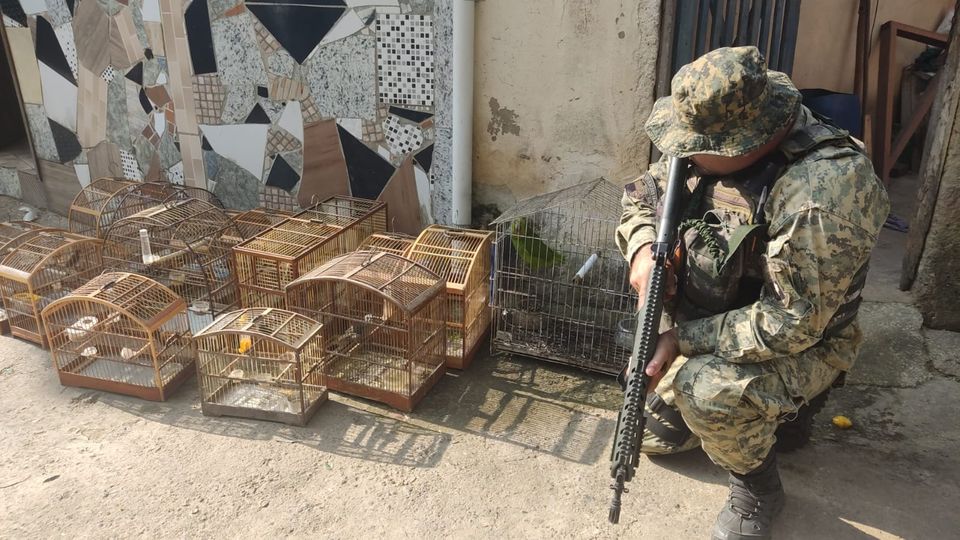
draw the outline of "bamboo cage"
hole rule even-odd
[[[233,245],[228,239],[241,237],[235,225],[223,211],[206,202],[195,199],[187,199],[182,201],[169,202],[149,208],[115,222],[104,239],[104,264],[109,270],[130,271],[153,278],[187,301],[191,329],[198,332],[217,316],[238,306],[236,281],[231,265],[230,249]]]
[[[185,301],[168,288],[147,277],[125,272],[107,272],[96,277],[67,295],[49,304],[42,312],[45,331],[61,384],[119,393],[155,401],[164,401],[193,373],[196,356],[195,346],[191,338]]]
[[[150,182],[135,182],[132,188],[122,196],[112,217],[113,222],[123,218],[164,203],[172,203],[192,198],[206,202],[217,208],[223,209],[223,204],[215,194],[202,188],[184,186],[161,181],[154,181]]]
[[[139,183],[134,181],[120,178],[102,177],[92,181],[78,193],[71,204],[68,213],[69,230],[75,233],[98,238],[102,238],[109,227],[117,217],[123,200],[128,193],[137,188]]]
[[[237,244],[246,239],[252,238],[287,219],[293,214],[280,210],[261,208],[244,211],[226,211],[227,215],[231,217],[238,233],[240,237],[230,240]]]
[[[39,229],[22,235],[7,244],[7,251],[0,260],[0,293],[13,335],[46,346],[42,323],[41,312],[48,304],[66,295],[102,271],[101,240],[59,230]]]
[[[386,206],[382,203],[357,199],[334,197],[299,213],[239,244],[233,250],[241,303],[245,307],[284,307],[284,289],[287,284],[333,258],[355,250],[369,234],[382,231],[386,224]]]
[[[405,258],[385,253],[354,252],[331,260],[288,285],[286,292],[288,309],[320,321],[324,348],[323,372],[329,389],[383,402],[400,410],[411,411],[445,372],[444,358],[445,342],[444,322],[445,298],[443,281],[428,269]]]
[[[17,239],[24,235],[37,230],[47,230],[51,229],[32,222],[23,221],[0,222],[0,257],[4,256],[12,250],[11,246],[15,246]],[[0,335],[6,335],[10,334],[10,324],[6,313],[4,310],[0,315]],[[3,301],[0,301],[1,306]]]
[[[205,415],[216,416],[228,415],[275,421],[304,426],[328,396],[321,366],[323,347],[320,323],[300,314],[273,308],[248,308],[227,313],[196,335],[199,358],[198,371],[202,410]]]
[[[416,238],[412,236],[402,233],[388,232],[376,233],[369,236],[361,244],[357,251],[366,251],[390,253],[395,255],[404,256]]]
[[[426,228],[413,243],[407,253],[407,257],[436,273],[446,282],[447,302],[447,367],[464,370],[472,361],[490,324],[491,318],[489,304],[490,290],[491,244],[492,232],[452,228],[433,225]]]

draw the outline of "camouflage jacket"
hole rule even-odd
[[[825,144],[801,152],[798,143],[825,126],[802,106],[796,122],[778,149],[787,159],[762,206],[766,227],[758,248],[748,252],[744,267],[754,269],[763,286],[750,303],[708,313],[677,313],[680,354],[687,356],[713,354],[740,363],[758,362],[799,353],[817,345],[836,351],[830,363],[843,371],[852,365],[861,335],[855,323],[836,336],[824,337],[824,331],[844,300],[855,274],[866,265],[889,209],[889,201],[867,157],[849,144]],[[623,213],[615,238],[629,264],[642,246],[655,241],[656,205],[667,178],[667,161],[656,162],[643,177],[627,185],[622,199]],[[696,211],[718,223],[719,230],[731,231],[744,222],[744,215],[708,196]],[[686,280],[710,280],[718,277],[703,272],[687,274]],[[692,190],[704,178],[694,177],[687,183]],[[840,346],[845,339],[853,347]],[[715,284],[700,284],[705,290]]]

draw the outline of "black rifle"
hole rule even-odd
[[[654,265],[650,273],[643,306],[638,313],[634,347],[625,373],[626,379],[623,405],[619,414],[611,457],[611,474],[614,479],[611,488],[614,492],[609,511],[610,523],[619,523],[622,493],[627,492],[623,484],[632,480],[639,460],[641,441],[645,426],[645,404],[650,378],[645,372],[655,352],[658,339],[666,285],[668,260],[674,247],[676,233],[680,218],[680,199],[687,176],[688,162],[687,158],[670,158],[668,182],[655,242],[651,247]]]

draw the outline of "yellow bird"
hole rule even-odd
[[[252,338],[249,336],[243,336],[240,340],[240,344],[238,348],[238,354],[243,354],[250,350],[252,346]]]

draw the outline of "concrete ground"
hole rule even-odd
[[[373,403],[337,395],[304,428],[240,419],[203,417],[193,379],[167,403],[153,403],[113,394],[59,386],[48,353],[24,341],[0,337],[0,532],[1,538],[70,537],[264,537],[273,535],[348,538],[366,537],[649,538],[707,538],[716,513],[726,498],[725,475],[700,452],[641,461],[618,526],[607,525],[608,455],[621,396],[612,379],[527,359],[483,356],[464,372],[446,375],[413,414],[405,415]],[[863,319],[867,344],[846,388],[836,390],[817,421],[813,444],[780,460],[789,503],[776,526],[777,539],[951,538],[960,530],[956,501],[960,499],[960,426],[956,414],[960,400],[960,334],[924,330],[908,296],[895,290],[903,234],[885,230],[875,256]],[[852,418],[853,428],[839,431],[829,421],[837,413]]]

